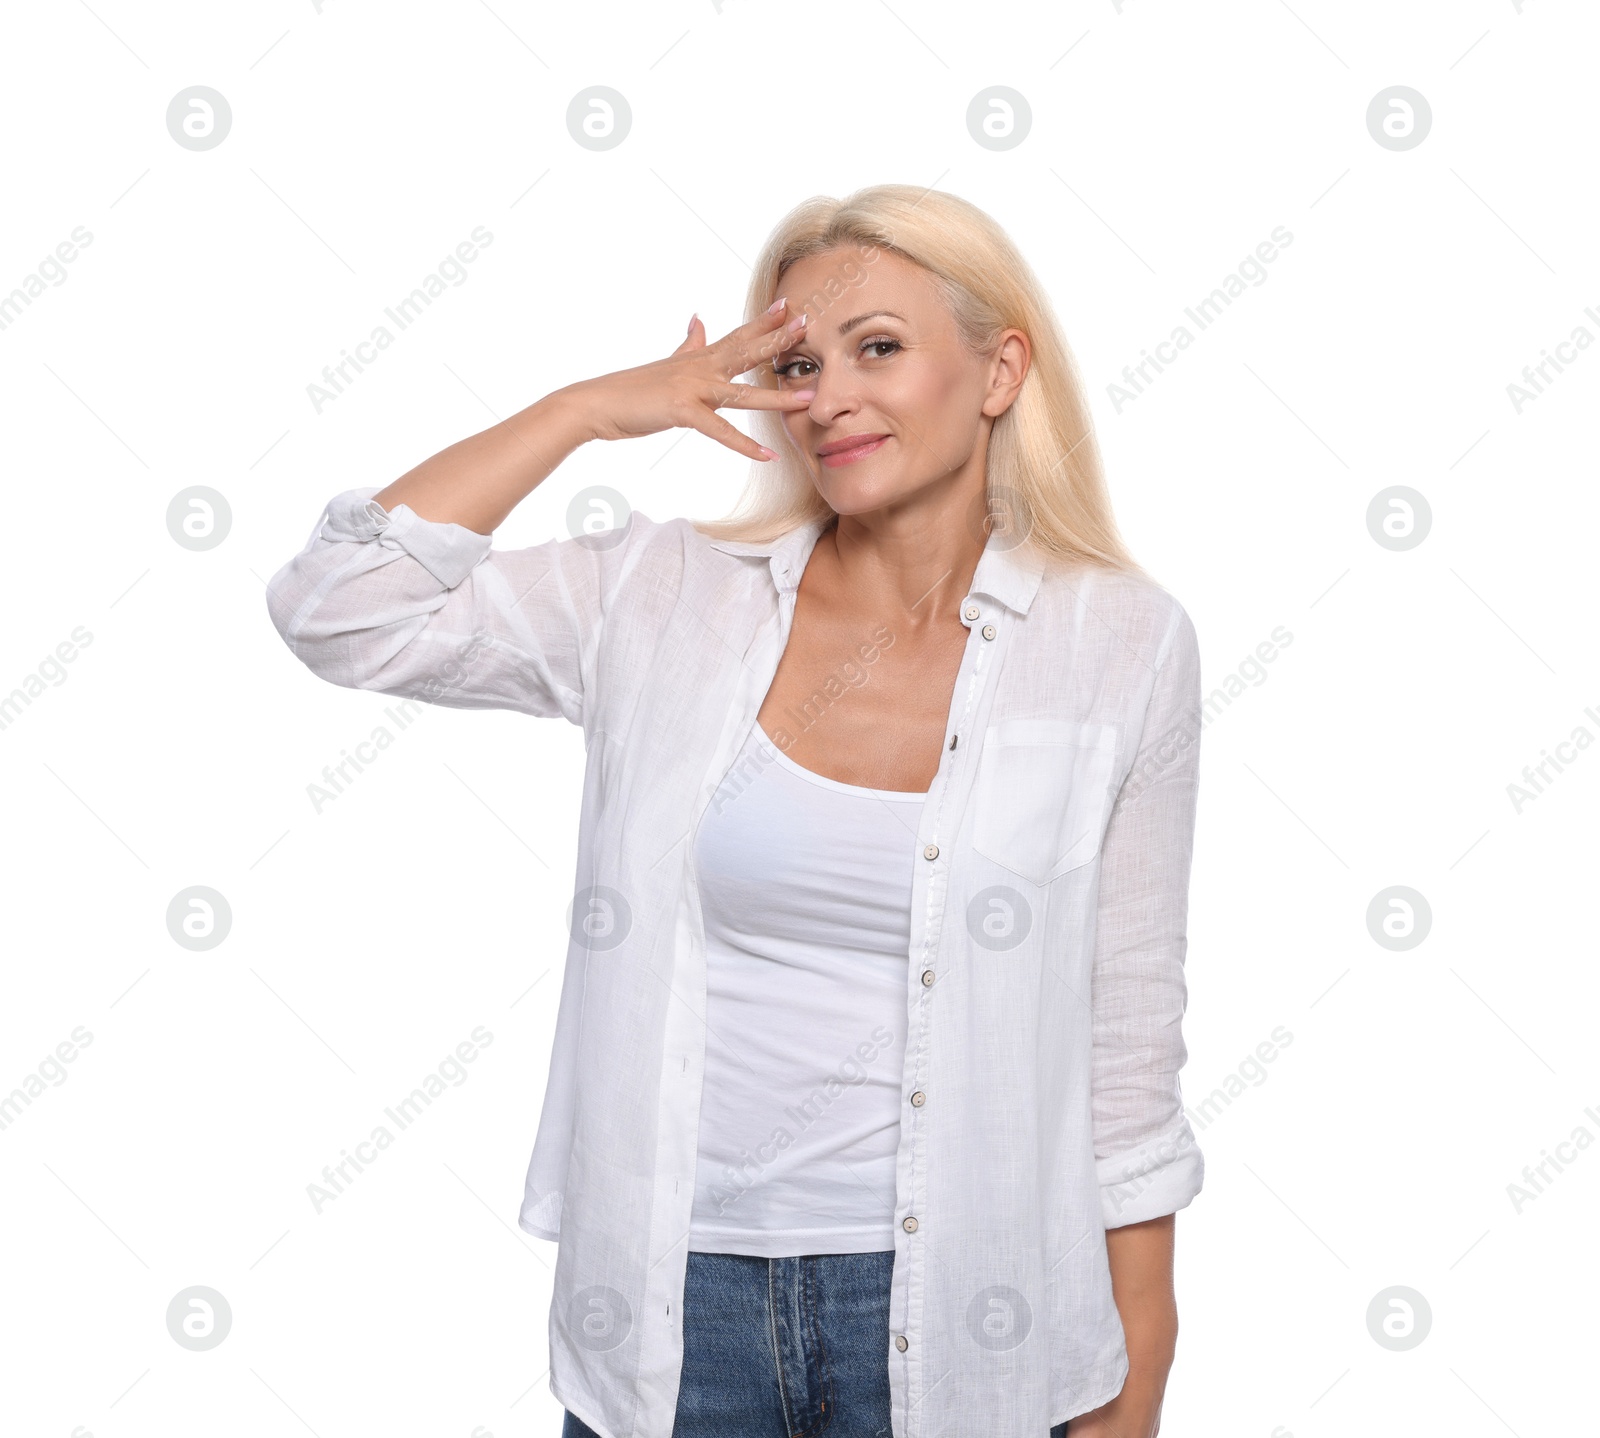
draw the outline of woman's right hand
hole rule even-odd
[[[672,428],[692,428],[752,459],[767,460],[776,456],[715,412],[722,408],[792,411],[807,407],[814,393],[809,390],[788,391],[734,382],[734,378],[770,361],[804,333],[804,315],[791,317],[782,298],[771,309],[709,345],[699,316],[692,318],[687,336],[677,349],[664,359],[574,383],[561,394],[581,415],[587,437],[609,440],[640,437]]]

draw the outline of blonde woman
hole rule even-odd
[[[1117,538],[1073,361],[1038,282],[997,223],[951,195],[885,185],[800,205],[779,224],[754,269],[743,324],[711,343],[699,318],[667,358],[566,386],[394,480],[333,497],[307,546],[269,585],[270,616],[294,654],[332,683],[470,708],[501,707],[582,724],[587,745],[574,905],[550,1071],[519,1225],[559,1245],[549,1321],[551,1390],[565,1406],[567,1438],[1062,1438],[1146,1438],[1155,1433],[1177,1329],[1172,1273],[1174,1214],[1200,1191],[1204,1166],[1180,1098],[1186,919],[1200,728],[1196,634],[1182,606],[1133,564]],[[583,442],[647,435],[691,427],[756,462],[742,508],[720,523],[646,518],[521,549],[494,548],[491,537],[517,504]],[[747,410],[756,439],[716,411]]]

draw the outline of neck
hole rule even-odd
[[[965,595],[986,543],[984,484],[981,469],[975,478],[958,474],[924,488],[903,503],[854,515],[839,515],[817,542],[827,546],[843,590],[857,603],[878,612],[902,613],[913,628],[949,616]]]

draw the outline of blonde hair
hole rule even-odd
[[[820,195],[798,204],[779,222],[756,261],[745,303],[746,322],[759,316],[777,296],[784,270],[800,259],[835,249],[854,251],[812,296],[789,295],[791,314],[804,308],[812,321],[865,278],[866,268],[886,249],[930,272],[946,300],[963,344],[977,356],[992,354],[1003,329],[1020,328],[1031,342],[1031,366],[1013,403],[993,423],[987,454],[987,521],[1047,555],[1142,573],[1117,534],[1088,407],[1076,366],[1041,284],[1001,226],[978,207],[952,194],[907,185],[883,184],[859,189],[842,200]],[[715,538],[767,543],[797,526],[832,513],[787,437],[779,411],[750,410],[753,436],[779,454],[776,460],[756,463],[733,512],[721,520],[695,521],[696,529]],[[776,389],[778,379],[769,366],[757,366],[755,384]]]

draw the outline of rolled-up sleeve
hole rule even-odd
[[[1092,985],[1094,1144],[1105,1227],[1117,1227],[1169,1214],[1187,1205],[1202,1188],[1204,1161],[1184,1110],[1178,1074],[1187,1057],[1181,1026],[1186,1004],[1185,962],[1189,879],[1193,852],[1201,723],[1199,644],[1189,616],[1176,603],[1156,660],[1154,680],[1135,756],[1113,808],[1104,839]]]
[[[376,487],[343,491],[329,502],[304,548],[273,575],[266,588],[269,617],[289,648],[314,673],[329,682],[461,708],[503,708],[582,723],[585,690],[606,613],[651,521],[634,511],[624,531],[552,541],[522,549],[496,549],[492,538],[456,524],[423,519],[402,503],[388,511],[374,500]]]

